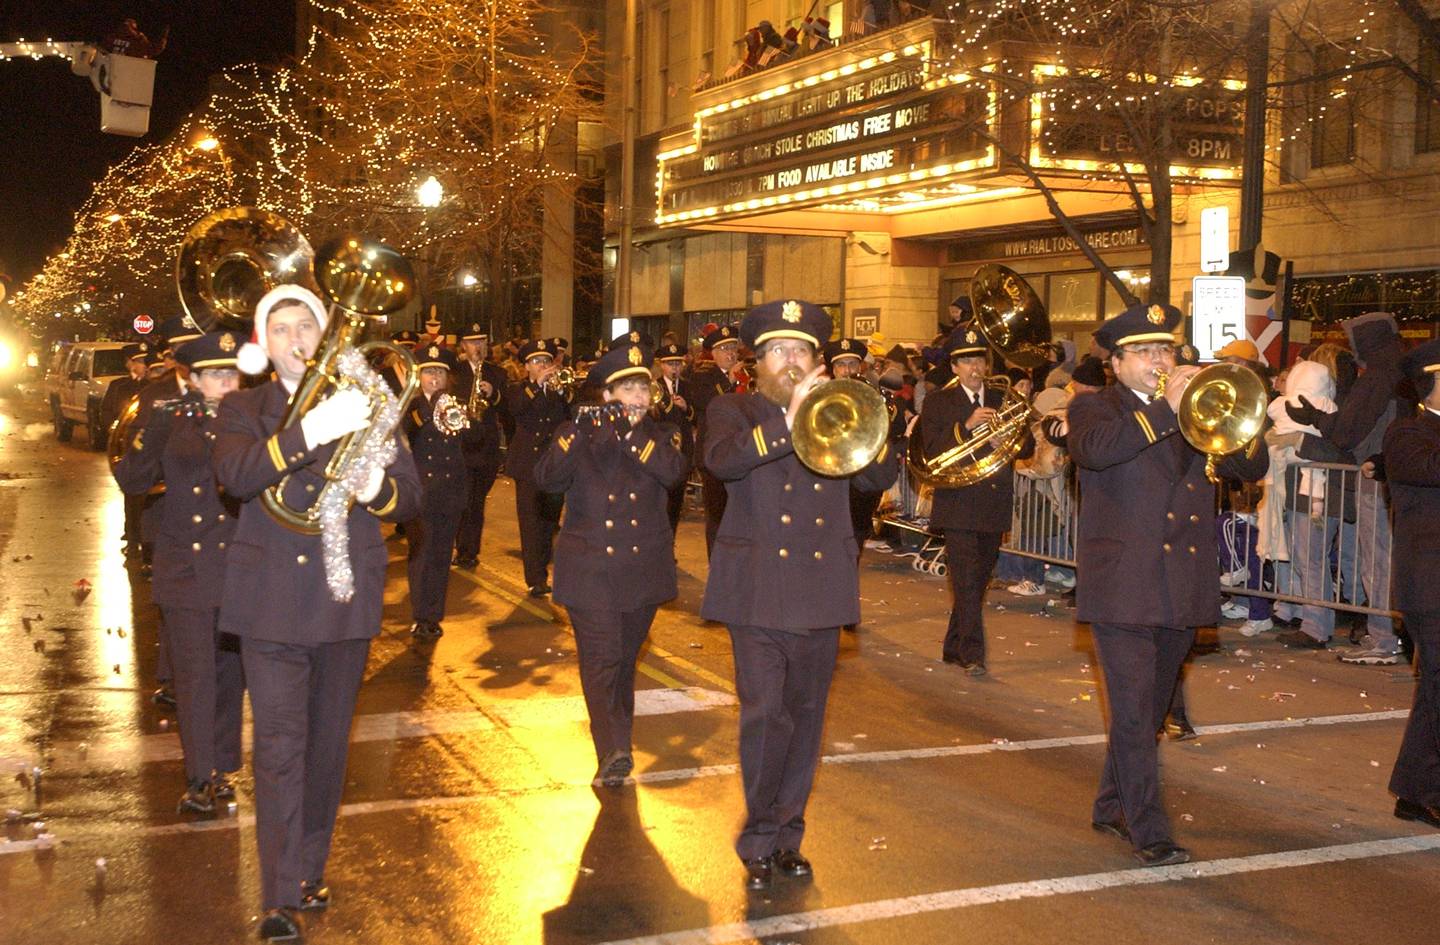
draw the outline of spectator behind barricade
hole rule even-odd
[[[1347,320],[1343,324],[1361,370],[1353,385],[1345,392],[1344,360],[1337,357],[1337,411],[1328,413],[1302,396],[1299,405],[1287,404],[1286,411],[1294,422],[1315,426],[1322,436],[1304,436],[1297,452],[1305,460],[1325,461],[1337,451],[1347,456],[1346,463],[1379,453],[1385,431],[1398,412],[1397,390],[1404,375],[1400,368],[1401,346],[1395,319],[1387,313],[1375,312]],[[1355,489],[1356,573],[1363,591],[1368,607],[1388,611],[1390,596],[1389,579],[1390,529],[1387,502],[1383,489],[1368,480]],[[1342,655],[1341,661],[1371,665],[1387,665],[1399,662],[1400,646],[1389,615],[1372,614],[1366,619],[1368,634],[1359,651]],[[1333,632],[1333,612],[1327,610],[1328,630],[1325,622],[1312,629],[1302,616],[1302,627],[1314,641],[1295,640],[1296,646],[1325,646]],[[1356,485],[1347,477],[1348,489]]]

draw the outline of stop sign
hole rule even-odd
[[[147,335],[153,331],[154,327],[154,320],[150,315],[144,314],[140,314],[135,317],[133,321],[133,328],[138,334]]]

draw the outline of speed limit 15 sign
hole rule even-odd
[[[1223,347],[1231,341],[1246,338],[1245,315],[1245,278],[1233,276],[1199,276],[1193,278],[1191,321],[1191,341],[1202,360],[1213,360],[1215,351]]]

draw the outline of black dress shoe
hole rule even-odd
[[[190,782],[177,805],[177,813],[185,813],[208,814],[213,813],[215,809],[212,785],[208,780],[204,782]]]
[[[747,876],[745,885],[748,890],[764,890],[771,887],[773,880],[773,856],[767,856],[743,861]]]
[[[236,789],[225,773],[221,772],[215,772],[212,777],[212,796],[217,800],[227,801],[234,800],[236,796]]]
[[[543,597],[551,593],[551,586],[547,583],[543,583],[538,585],[534,586],[529,589],[529,596],[536,598]]]
[[[301,911],[310,911],[323,910],[328,907],[330,899],[330,891],[322,879],[309,881],[301,883],[301,901],[299,907]]]
[[[261,919],[258,932],[260,938],[269,941],[278,941],[295,940],[301,937],[303,928],[296,910],[292,908],[269,909]]]
[[[1186,740],[1198,737],[1197,733],[1185,714],[1181,713],[1171,713],[1165,721],[1164,728],[1167,736],[1173,740]]]
[[[153,703],[159,706],[174,709],[177,705],[177,701],[172,691],[167,687],[162,686],[154,691],[151,698]]]
[[[431,621],[416,621],[412,626],[410,631],[413,636],[419,639],[425,639],[429,640],[436,639],[443,635],[443,629],[439,624]]]
[[[1440,828],[1440,808],[1429,806],[1402,798],[1397,798],[1394,810],[1394,816],[1402,820],[1423,822],[1433,827]]]
[[[774,868],[786,876],[797,878],[810,877],[814,874],[811,862],[796,850],[781,850],[774,856]]]
[[[607,754],[600,764],[595,780],[607,787],[617,787],[623,785],[625,780],[633,769],[633,759],[630,754],[617,749]]]
[[[1166,840],[1152,843],[1134,851],[1135,858],[1145,867],[1155,867],[1182,864],[1190,861],[1191,855],[1187,849],[1179,846],[1171,841]]]
[[[474,557],[457,557],[454,563],[456,567],[467,569],[475,569],[478,565],[478,558]]]
[[[988,672],[983,659],[970,661],[956,655],[946,654],[942,656],[943,662],[959,666],[967,676],[984,676]]]
[[[1092,821],[1092,829],[1098,832],[1108,834],[1119,839],[1129,842],[1131,838],[1125,821],[1120,818],[1107,821]]]

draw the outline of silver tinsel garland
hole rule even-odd
[[[341,353],[336,360],[336,370],[349,384],[365,394],[372,404],[379,402],[381,406],[370,427],[356,434],[362,438],[355,460],[348,465],[338,486],[322,490],[316,509],[320,523],[326,580],[332,599],[338,602],[349,602],[354,595],[354,577],[350,562],[348,522],[350,510],[358,495],[368,487],[373,471],[386,469],[397,455],[393,432],[400,419],[402,406],[386,382],[370,366],[362,353],[352,348]]]

